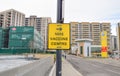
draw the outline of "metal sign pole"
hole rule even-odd
[[[56,76],[61,76],[62,74],[62,61],[61,63],[62,59],[61,56],[62,58],[62,51],[60,50],[56,50]],[[63,14],[63,0],[57,0],[57,23],[63,23],[64,22],[63,19],[64,21]]]

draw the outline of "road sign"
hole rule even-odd
[[[62,49],[60,50],[65,49],[70,49],[70,24],[65,23],[67,24],[56,24],[52,23],[54,24],[49,24],[48,29],[48,49],[52,49],[56,50],[59,49],[57,50]]]

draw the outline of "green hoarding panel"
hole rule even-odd
[[[0,34],[0,40],[2,40],[2,36]]]
[[[26,39],[24,40],[29,40],[33,39],[33,33],[10,33],[9,35],[9,39],[22,39],[20,40],[24,39],[22,40]]]
[[[28,48],[30,43],[29,41],[23,40],[10,40],[9,43],[9,48]]]
[[[4,29],[0,28],[0,32],[2,32],[2,30]]]
[[[9,39],[21,39],[21,34],[19,33],[12,33],[14,34],[9,34]]]
[[[0,48],[4,47],[3,46],[2,42],[1,44],[0,42]]]
[[[9,47],[22,47],[22,41],[18,40],[10,40],[9,43]]]
[[[2,30],[0,28],[0,33],[2,33]]]
[[[0,42],[0,47],[1,49],[2,45]]]
[[[15,26],[11,27],[10,28],[10,32],[14,33],[19,32],[34,32],[34,27],[30,26],[18,26],[14,27]]]
[[[0,48],[2,48],[2,47],[3,43],[2,45],[3,41],[2,34],[0,34]]]
[[[22,44],[23,46],[24,44],[23,48],[28,48],[30,46],[30,42],[28,41],[23,41]]]
[[[27,39],[25,40],[30,39],[28,40],[33,39],[33,33],[27,33],[29,34],[24,33],[26,34],[22,34],[22,38],[23,38]]]
[[[19,54],[26,53],[30,53],[30,50],[28,49],[0,49],[0,54]]]
[[[7,27],[6,29],[0,28],[0,29],[0,46],[3,48],[7,48],[8,46],[8,41],[9,33],[8,35],[9,31]]]

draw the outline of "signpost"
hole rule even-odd
[[[62,72],[62,67],[61,60],[62,62],[61,58],[61,54],[62,54],[61,50],[55,50],[57,51],[56,54],[56,76],[61,76]],[[63,7],[62,6],[63,2],[62,1],[64,0],[57,0],[57,23],[63,23],[64,22],[63,13]]]
[[[70,47],[70,28],[69,24],[63,24],[64,22],[64,8],[63,10],[64,6],[64,0],[57,0],[57,24],[49,24],[49,28],[47,29],[49,29],[48,34],[49,34],[48,39],[48,49],[55,49],[56,51],[56,76],[61,76],[62,74],[62,63],[61,60],[62,62],[61,58],[62,54],[61,56],[62,52],[62,50],[65,49],[69,49]]]
[[[61,52],[62,50],[66,50],[70,49],[70,24],[66,24],[56,23],[58,24],[53,23],[51,24],[49,24],[48,27],[48,49],[51,49],[52,51],[52,49],[57,51],[56,55],[57,53],[56,58],[56,76],[61,76],[62,71],[61,70],[62,65],[61,62]]]

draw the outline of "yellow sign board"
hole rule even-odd
[[[106,52],[101,52],[102,57],[104,58],[108,57],[108,53]]]
[[[108,53],[106,52],[108,52],[107,39],[107,33],[108,32],[105,31],[101,32],[101,47],[102,45],[101,50],[101,56],[104,57],[108,57]]]
[[[67,24],[58,24],[52,23],[54,24],[49,24],[48,29],[48,49],[55,49],[53,50],[62,49],[60,50],[65,49],[67,49],[65,50],[70,49],[70,24],[65,23]]]
[[[104,31],[102,32],[101,33],[101,45],[103,46],[107,46],[107,33],[108,32]]]

